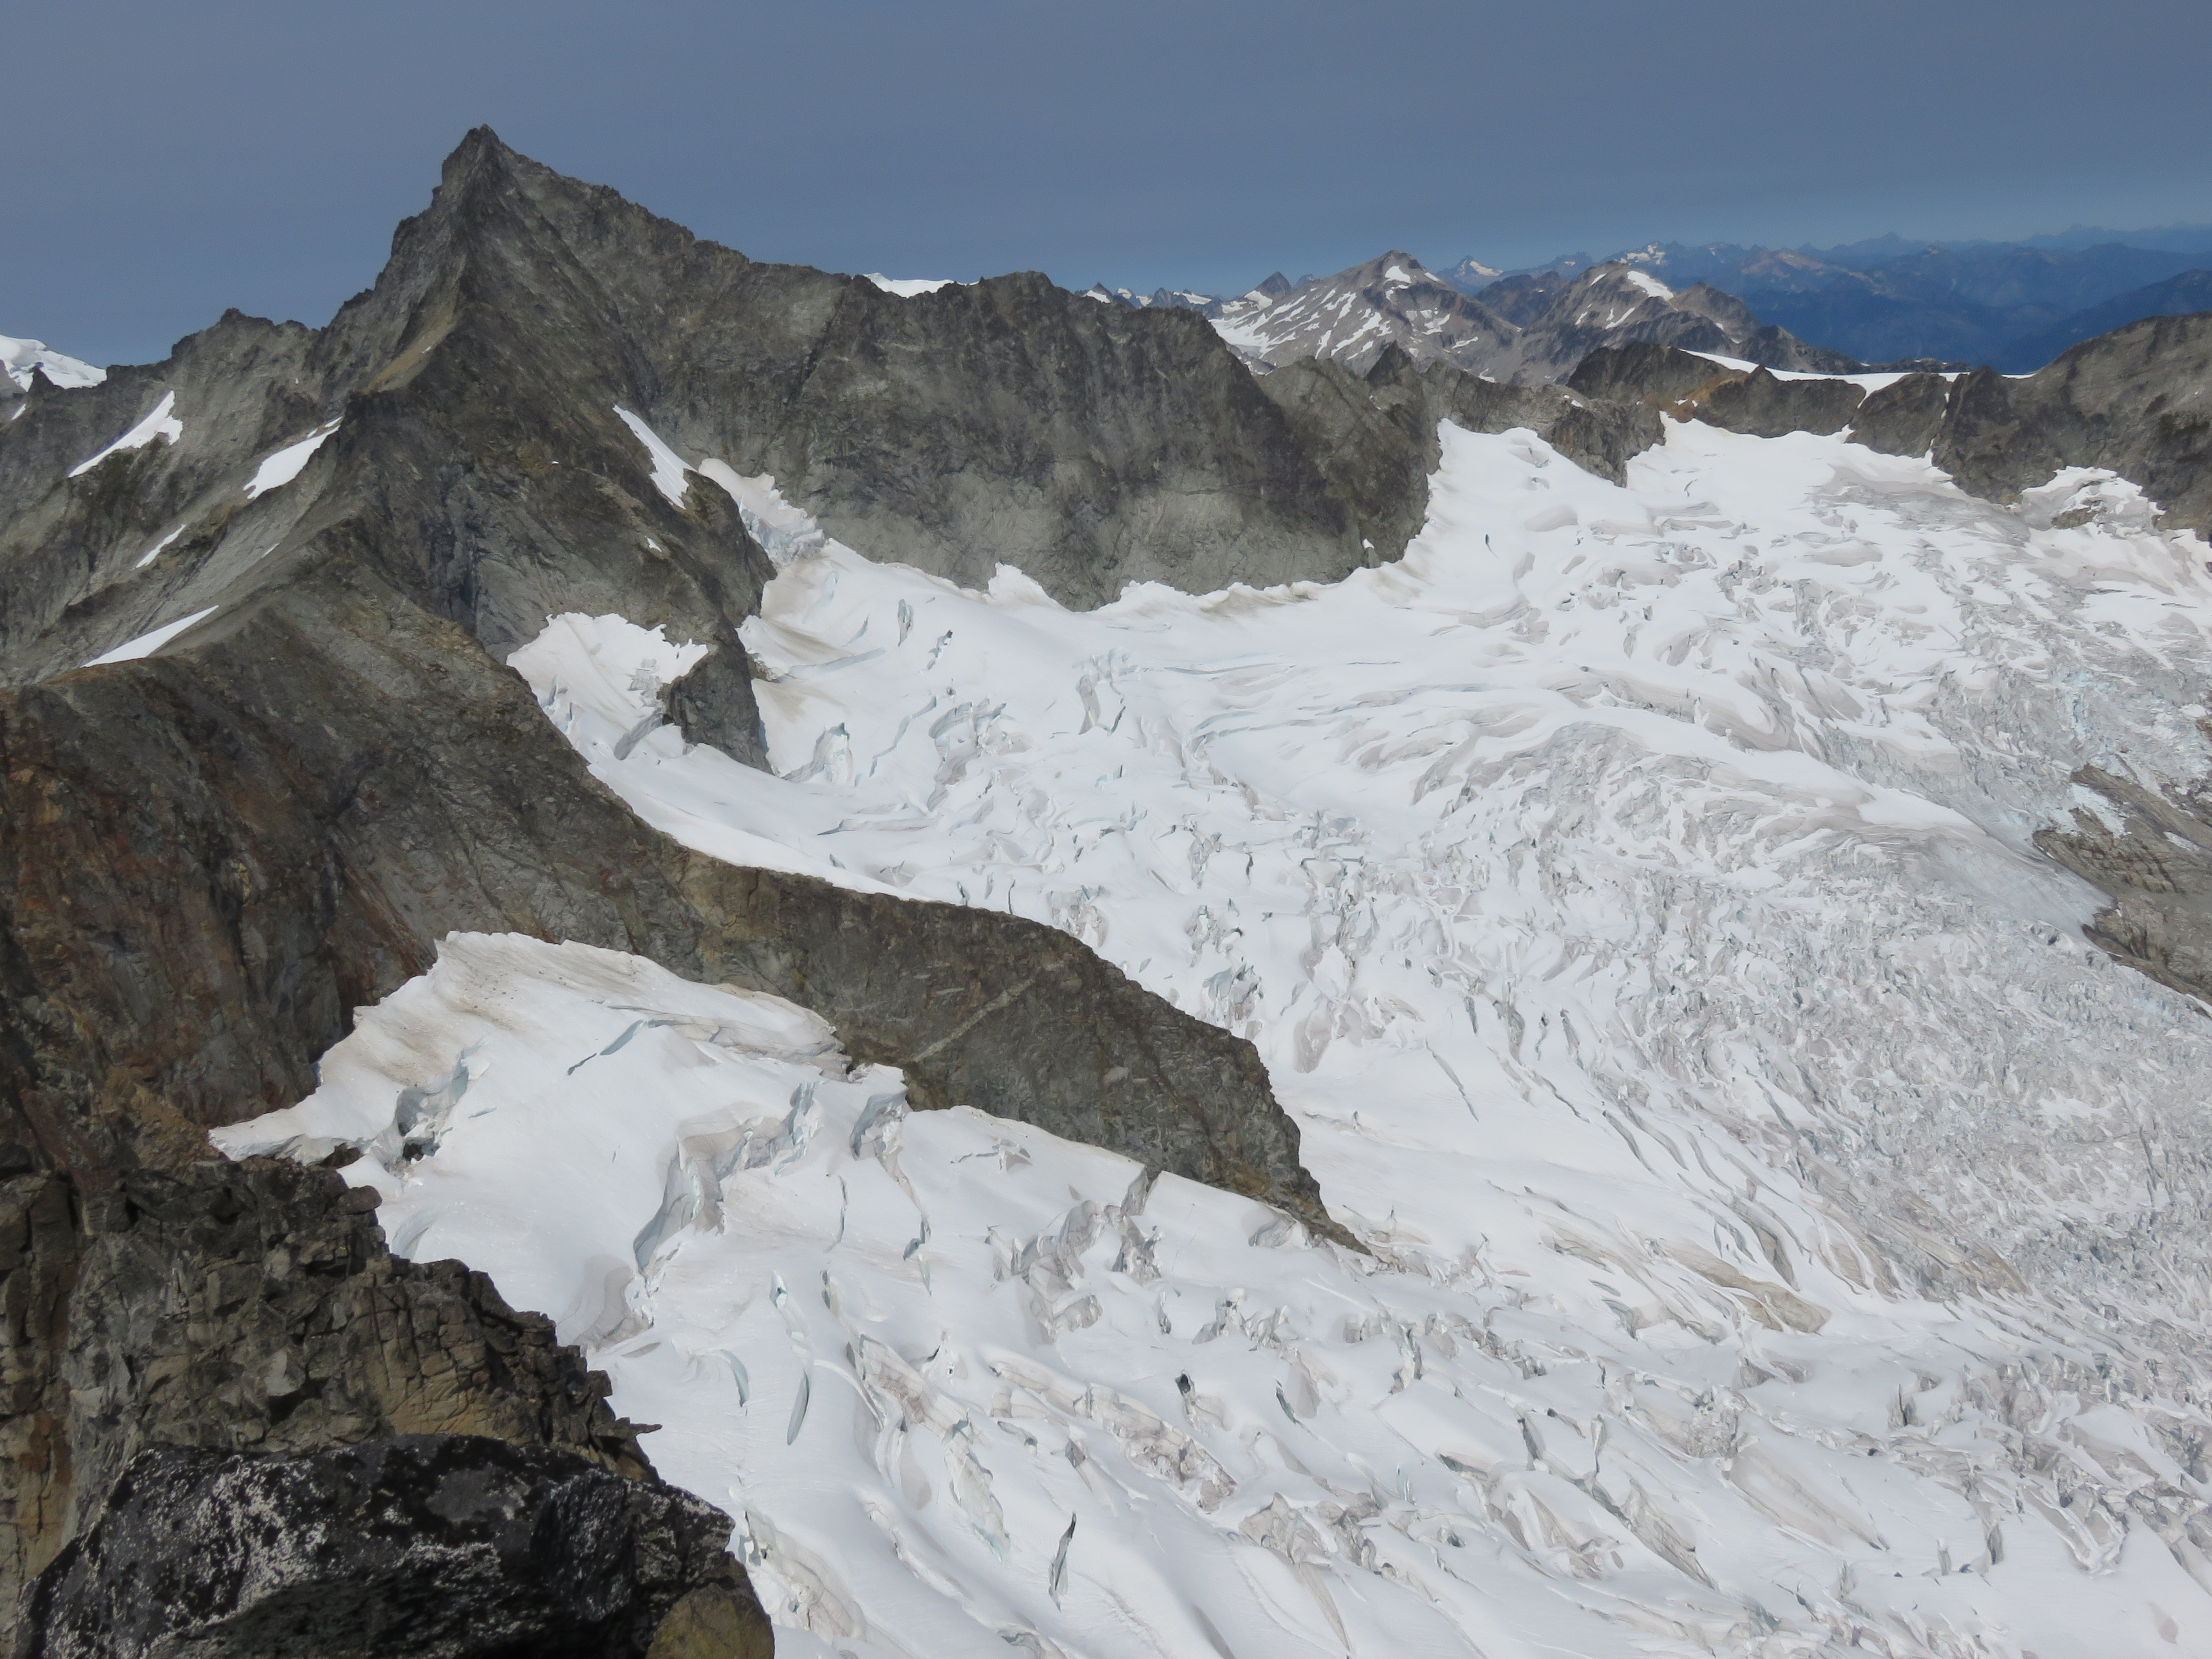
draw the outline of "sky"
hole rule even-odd
[[[100,362],[149,361],[228,307],[319,325],[377,273],[396,222],[425,204],[443,155],[479,122],[537,160],[623,193],[751,257],[898,276],[963,278],[1035,268],[1064,283],[1241,290],[1273,270],[1326,273],[1397,246],[1441,266],[1470,254],[1503,267],[1663,240],[1830,244],[1886,233],[1943,240],[2212,221],[2212,100],[2203,94],[2212,12],[2201,0],[1527,0],[1376,5],[1149,0],[356,0],[348,6],[254,0],[75,0],[68,7],[0,0],[9,83],[0,121],[0,329]]]

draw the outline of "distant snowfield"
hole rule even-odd
[[[40,340],[0,336],[0,368],[18,389],[28,390],[35,372],[41,369],[53,384],[64,387],[88,386],[100,384],[106,377],[106,370],[52,349]]]
[[[878,273],[867,273],[866,279],[882,290],[900,297],[914,297],[932,293],[947,286],[954,285],[952,279],[904,279],[890,277]]]
[[[1611,486],[1523,434],[1446,434],[1427,526],[1401,562],[1334,585],[1191,597],[1151,586],[1075,615],[1009,569],[982,595],[850,553],[714,460],[782,567],[749,630],[778,779],[653,726],[659,690],[701,653],[617,618],[562,617],[514,659],[559,727],[641,817],[710,854],[1025,915],[1073,932],[1162,996],[1257,1043],[1330,1206],[1376,1254],[1312,1243],[1256,1205],[969,1111],[907,1115],[895,1073],[848,1068],[811,1015],[584,947],[463,937],[331,1053],[309,1102],[216,1137],[228,1152],[358,1141],[396,1249],[466,1260],[586,1347],[667,1475],[724,1506],[790,1652],[968,1656],[989,1638],[1034,1656],[2005,1656],[2212,1655],[2205,1445],[2206,1106],[2212,1022],[2079,938],[2098,896],[2032,853],[2033,831],[2096,806],[2068,777],[2087,761],[2148,781],[2203,776],[2212,592],[2202,542],[2158,533],[2132,487],[2076,471],[2010,510],[1966,498],[1931,468],[1826,438],[1751,439],[1688,424]],[[2100,523],[2038,528],[2094,501]]]

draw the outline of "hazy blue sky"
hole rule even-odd
[[[0,328],[103,362],[150,359],[228,307],[318,324],[375,275],[395,221],[424,204],[443,154],[477,122],[551,166],[604,184],[757,258],[956,278],[1034,267],[1070,284],[1244,286],[1273,269],[1322,272],[1399,245],[1436,264],[1473,253],[1498,264],[1663,239],[1830,243],[1883,232],[1947,239],[2212,220],[2212,8],[2201,0],[1947,0],[1813,4],[1711,0],[1361,4],[952,0],[947,3],[356,0],[348,6],[240,0],[0,0]]]

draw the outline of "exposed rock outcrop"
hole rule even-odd
[[[756,1603],[731,1589],[726,1516],[688,1494],[616,1476],[566,1453],[477,1436],[408,1436],[307,1454],[251,1454],[167,1446],[141,1453],[125,1471],[97,1523],[68,1546],[29,1596],[22,1659],[129,1659],[149,1653],[188,1653],[212,1659],[486,1659],[522,1652],[556,1659],[647,1654],[665,1616],[681,1601],[691,1623],[701,1601],[718,1595],[737,1640],[724,1649],[729,1659],[771,1659],[774,1639]]]
[[[639,1430],[607,1409],[605,1381],[556,1340],[550,1320],[509,1309],[483,1277],[451,1261],[414,1265],[391,1255],[375,1220],[373,1195],[322,1170],[258,1158],[79,1180],[58,1173],[17,1176],[0,1186],[0,1362],[9,1396],[0,1427],[14,1477],[1,1492],[0,1626],[13,1624],[27,1585],[15,1652],[41,1655],[143,1654],[199,1624],[205,1652],[384,1652],[405,1641],[411,1589],[386,1582],[399,1565],[348,1555],[376,1528],[332,1499],[333,1480],[411,1504],[424,1553],[408,1558],[447,1610],[419,1633],[433,1651],[492,1652],[508,1641],[508,1613],[466,1587],[462,1568],[498,1541],[452,1506],[492,1504],[508,1529],[550,1520],[554,1555],[506,1549],[501,1594],[598,1630],[596,1652],[642,1653],[659,1619],[685,1594],[711,1585],[750,1601],[741,1571],[724,1555],[728,1518],[659,1482],[635,1443]],[[563,1553],[571,1541],[604,1558],[584,1583]]]
[[[2035,836],[2037,848],[2109,896],[2114,902],[2086,929],[2089,937],[2115,958],[2176,989],[2212,1003],[2212,780],[2200,781],[2193,789],[2158,793],[2096,767],[2086,767],[2074,779],[2107,800],[2121,826],[2116,830],[2094,814],[2078,810],[2069,828],[2045,828]]]
[[[2106,467],[2139,485],[2162,507],[2166,524],[2203,531],[2212,526],[2212,314],[2148,319],[2075,347],[2036,374],[2014,379],[1984,368],[1949,380],[1936,374],[1909,374],[1870,394],[1849,380],[1786,380],[1729,373],[1695,354],[1661,346],[1608,347],[1589,354],[1568,379],[1568,386],[1593,398],[1647,403],[1735,430],[1771,435],[1791,430],[1836,431],[1849,424],[1853,439],[1888,453],[1927,454],[1972,493],[2008,502],[2066,466]]]
[[[1565,379],[1595,349],[1647,343],[1726,356],[1772,368],[1826,373],[1858,368],[1856,359],[1810,344],[1778,328],[1763,325],[1742,301],[1700,283],[1677,293],[1633,265],[1608,262],[1553,289],[1547,286],[1515,295],[1526,321],[1510,357],[1480,368],[1498,377],[1534,383]],[[1535,297],[1547,292],[1550,298],[1538,308]]]
[[[1851,439],[1881,453],[1910,456],[1925,456],[1933,450],[1940,436],[1950,393],[1950,382],[1940,373],[1911,373],[1868,395],[1851,416]]]
[[[1590,398],[1555,385],[1504,385],[1434,361],[1419,367],[1395,343],[1382,351],[1363,376],[1332,359],[1308,357],[1268,374],[1261,383],[1318,453],[1334,485],[1389,541],[1401,546],[1419,531],[1427,510],[1429,475],[1440,462],[1439,423],[1447,419],[1469,431],[1494,434],[1522,427],[1534,431],[1572,461],[1595,474],[1620,483],[1629,458],[1662,439],[1658,415],[1636,402]],[[1379,564],[1389,556],[1370,546],[1368,562]]]
[[[1782,379],[1761,366],[1748,372],[1729,368],[1698,353],[1648,342],[1594,351],[1579,364],[1566,382],[1570,388],[1596,399],[1632,403],[1683,419],[1696,418],[1726,429],[1768,438],[1798,430],[1833,433],[1849,425],[1867,393],[1850,380],[1820,377]]]
[[[1499,362],[1515,348],[1520,328],[1428,270],[1411,254],[1395,249],[1343,270],[1271,293],[1266,285],[1213,308],[1214,319],[1224,337],[1257,364],[1273,368],[1319,357],[1340,362],[1358,374],[1368,372],[1386,348],[1395,347],[1423,363],[1437,360],[1472,369]]]
[[[647,483],[654,465],[617,405],[692,459],[775,477],[787,497],[856,550],[976,585],[1014,561],[1067,604],[1097,605],[1136,579],[1197,589],[1343,574],[1375,540],[1247,370],[1195,312],[1106,307],[1024,274],[905,299],[863,279],[750,261],[594,187],[559,177],[477,131],[450,159],[432,208],[401,227],[384,275],[320,331],[230,315],[156,365],[114,370],[102,386],[64,392],[39,382],[0,442],[0,663],[12,683],[52,676],[173,617],[240,603],[331,519],[375,517],[379,566],[395,584],[502,656],[562,610],[624,612],[728,645],[766,575],[721,491],[695,477],[677,503]],[[249,495],[260,459],[337,423],[293,483]],[[158,412],[175,427],[79,468]]]
[[[2212,313],[2147,319],[2069,349],[2046,368],[2017,380],[1983,368],[1954,382],[1936,448],[1936,460],[1970,490],[2003,501],[2045,481],[2062,465],[2105,466],[2138,484],[2165,509],[2170,525],[2212,529]]]

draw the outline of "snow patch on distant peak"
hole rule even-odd
[[[272,453],[261,462],[253,477],[246,484],[244,492],[250,501],[290,483],[301,474],[316,451],[337,431],[339,423],[333,420],[307,436]]]
[[[106,377],[106,370],[52,349],[42,341],[0,335],[0,365],[19,389],[29,390],[34,372],[43,369],[49,380],[62,387],[84,387],[100,384]]]
[[[952,279],[899,279],[872,272],[866,274],[866,279],[884,291],[900,297],[914,297],[932,293],[948,286],[955,285]]]
[[[645,447],[654,465],[651,480],[668,501],[680,507],[684,501],[688,487],[686,474],[692,470],[643,420],[625,408],[616,404],[612,409]]]
[[[81,477],[115,453],[140,448],[160,438],[173,445],[182,435],[183,422],[173,415],[176,394],[172,391],[165,392],[152,411],[116,441],[70,471],[69,477]]]
[[[1673,299],[1675,295],[1674,291],[1646,271],[1632,267],[1624,271],[1624,276],[1630,283],[1650,296],[1661,299]]]

